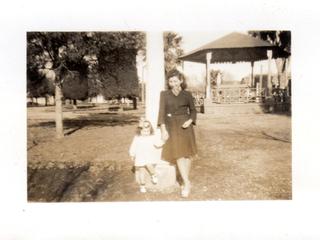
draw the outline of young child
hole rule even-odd
[[[140,192],[144,193],[146,192],[145,181],[145,172],[149,173],[151,176],[151,180],[153,184],[157,184],[158,180],[156,175],[154,166],[157,162],[156,154],[155,153],[157,148],[160,148],[164,144],[161,139],[157,140],[154,134],[154,131],[151,124],[151,122],[141,117],[138,128],[137,133],[132,142],[129,150],[129,154],[131,158],[134,162],[135,169],[138,174],[138,179],[140,186]]]

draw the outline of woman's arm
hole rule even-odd
[[[161,124],[160,126],[161,134],[161,138],[163,142],[164,140],[164,142],[168,140],[169,136],[169,134],[166,128],[165,124]]]
[[[169,138],[169,135],[165,125],[166,110],[165,107],[165,93],[163,90],[160,94],[159,112],[158,115],[158,126],[160,126],[161,134],[161,138],[164,142],[165,141]]]
[[[193,97],[191,93],[187,94],[189,95],[188,100],[189,104],[190,116],[193,124],[196,125],[196,121],[197,113],[193,98]]]
[[[190,119],[189,119],[183,123],[182,128],[187,128],[192,124],[196,125],[196,114],[197,114],[193,99],[192,94],[188,92],[187,93],[188,105],[190,113]]]

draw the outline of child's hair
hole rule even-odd
[[[143,128],[145,128],[144,124],[147,123],[150,125],[148,126],[150,129],[150,135],[153,135],[154,134],[154,130],[150,121],[143,118],[141,118],[139,122],[139,124],[136,131],[136,133],[139,137],[141,134],[142,127]]]

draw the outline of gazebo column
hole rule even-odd
[[[210,74],[210,66],[212,55],[212,54],[213,53],[209,52],[207,53],[206,54],[206,99],[210,99],[212,102],[211,95],[212,95],[211,92]]]
[[[254,61],[251,61],[251,75],[250,79],[251,77],[251,82],[250,87],[254,87],[255,83],[254,85],[254,75],[253,71],[254,67]]]
[[[262,86],[263,78],[263,65],[261,65],[260,68],[260,74],[259,81],[260,89],[261,89],[263,85]]]
[[[271,64],[272,54],[272,50],[267,50],[268,64],[268,77],[267,90],[267,94],[266,94],[268,98],[271,95],[272,91],[271,73]]]
[[[212,55],[212,54],[213,53],[210,52],[206,53],[206,89],[204,103],[204,112],[209,114],[213,104],[212,103],[211,83],[210,78],[210,66]]]
[[[263,67],[264,66],[260,65],[260,69],[259,82],[258,82],[256,87],[257,95],[256,93],[257,97],[257,102],[261,102],[261,96],[262,98],[261,94],[262,90],[261,92],[262,87],[263,75]]]

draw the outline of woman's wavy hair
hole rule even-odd
[[[176,76],[177,77],[181,80],[182,80],[181,87],[183,90],[187,88],[186,80],[184,74],[182,74],[179,70],[175,69],[171,70],[167,73],[166,79],[167,77],[167,85],[168,89],[172,89],[171,88],[169,85],[169,79]]]

